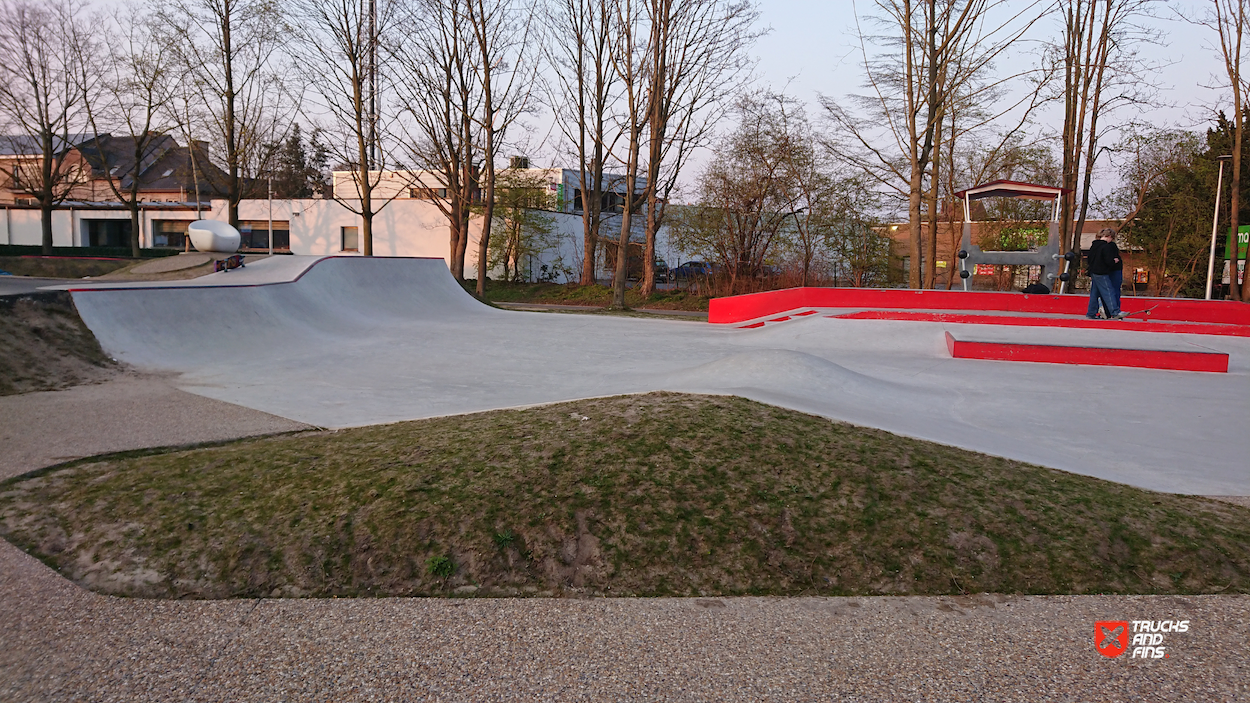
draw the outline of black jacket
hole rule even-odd
[[[1108,242],[1097,238],[1091,245],[1088,254],[1088,266],[1090,275],[1108,275],[1123,268],[1122,258],[1117,245],[1113,242]]]

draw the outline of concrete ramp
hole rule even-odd
[[[178,388],[316,426],[346,427],[655,390],[734,394],[857,424],[1157,490],[1215,495],[1250,495],[1250,433],[1229,434],[1227,418],[1243,415],[1250,392],[1250,338],[1176,335],[1175,340],[1229,355],[1228,374],[1203,374],[1149,369],[1021,364],[950,358],[944,338],[949,323],[895,320],[846,320],[810,314],[756,329],[674,320],[496,310],[474,300],[453,280],[441,259],[274,257],[241,270],[172,285],[76,288],[72,292],[84,320],[112,355],[141,368],[176,372]],[[1020,343],[1050,344],[1080,336],[1082,343],[1132,347],[1143,334],[1122,328],[1077,331],[962,325],[960,329]]]
[[[450,275],[442,259],[365,259],[357,257],[328,257],[314,260],[288,280],[292,266],[273,267],[273,276],[267,277],[269,259],[249,266],[246,270],[214,274],[210,285],[199,279],[172,285],[73,288],[75,305],[106,351],[126,362],[144,368],[185,371],[200,366],[272,356],[274,352],[322,347],[333,341],[356,342],[395,324],[453,318],[486,317],[502,313],[469,297]]]

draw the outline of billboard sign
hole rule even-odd
[[[1237,235],[1238,249],[1237,259],[1243,259],[1247,258],[1247,252],[1250,247],[1250,225],[1239,226]],[[1232,251],[1232,239],[1230,230],[1230,235],[1226,240],[1226,245],[1224,258],[1229,259],[1233,258]]]

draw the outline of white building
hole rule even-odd
[[[245,251],[267,252],[271,245],[276,252],[309,255],[359,255],[361,218],[348,205],[336,199],[306,199],[276,200],[250,199],[239,202],[239,216]],[[381,209],[373,218],[373,252],[375,256],[434,257],[450,259],[450,230],[447,219],[432,198],[443,196],[434,174],[414,172],[385,172],[377,192]],[[557,209],[546,212],[554,225],[551,245],[525,258],[524,269],[528,280],[544,279],[562,283],[578,278],[584,247],[578,171],[566,169],[529,169],[544,174],[556,195]],[[113,223],[129,220],[130,212],[118,203],[66,202],[53,213],[53,245],[57,247],[85,247],[100,243],[97,234]],[[198,217],[193,203],[143,202],[140,221],[140,247],[183,249],[187,225]],[[0,244],[40,245],[42,235],[38,207],[0,204]],[[601,232],[606,240],[615,241],[619,232],[620,193],[608,193]],[[472,217],[465,266],[467,276],[476,276],[481,217]],[[227,221],[227,200],[216,199],[198,214],[199,218]],[[334,172],[336,196],[351,194],[355,186],[350,171]],[[597,278],[610,277],[600,252]],[[631,239],[641,239],[643,218],[638,217]]]

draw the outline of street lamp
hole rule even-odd
[[[1212,294],[1216,241],[1220,200],[1222,193],[1222,176],[1225,162],[1232,159],[1232,155],[1222,155],[1216,158],[1220,163],[1215,202],[1210,249],[1205,300],[1212,300]]]
[[[806,209],[806,205],[783,215],[782,220],[784,223],[784,218],[793,215],[795,219],[796,226],[796,230],[801,230],[799,215],[803,213]],[[805,260],[803,270],[803,279],[801,283],[803,287],[807,287],[808,277],[807,263]]]

